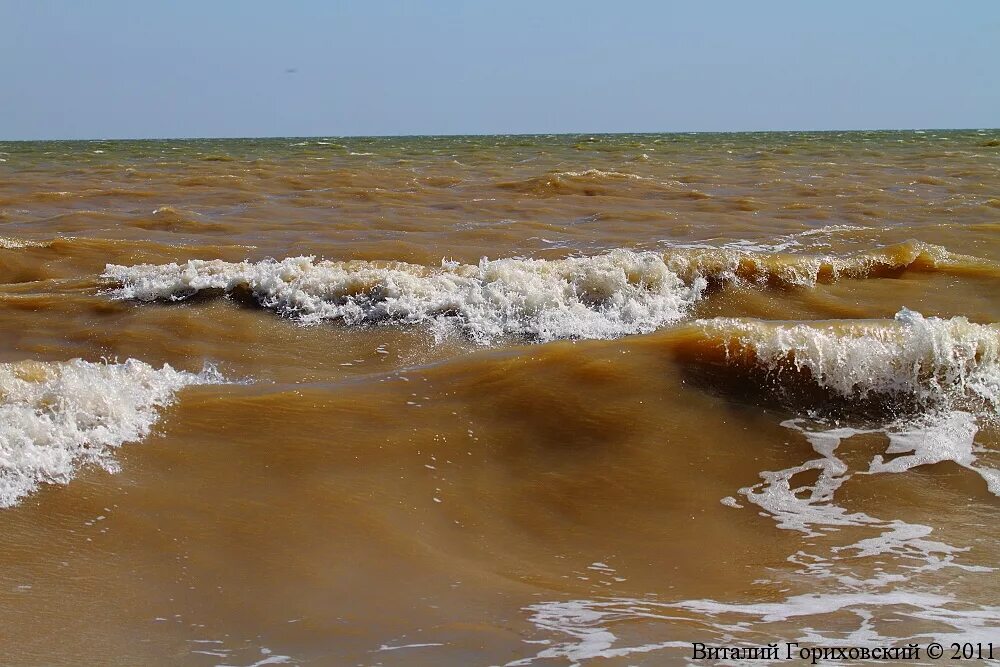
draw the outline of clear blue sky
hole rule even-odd
[[[993,0],[954,2],[878,0],[716,2],[547,0],[383,2],[174,0],[167,2],[0,0],[0,139],[656,131],[702,131],[792,129],[1000,127],[1000,2]]]

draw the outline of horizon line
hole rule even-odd
[[[867,128],[794,129],[714,130],[624,131],[512,132],[500,133],[360,134],[266,135],[250,136],[245,135],[112,137],[67,138],[63,137],[11,139],[0,138],[1,143],[59,142],[158,141],[233,140],[312,139],[317,138],[344,139],[387,139],[441,137],[552,137],[585,136],[672,135],[778,134],[841,133],[881,132],[976,131],[1000,131],[1000,127],[923,127],[901,128],[876,127]]]

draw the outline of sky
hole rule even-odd
[[[175,0],[168,2],[0,0],[0,139],[44,139],[708,131],[915,128],[976,128],[1000,126],[1000,1],[937,2],[888,0],[788,1],[700,1],[426,0],[422,2],[287,0],[282,1]]]

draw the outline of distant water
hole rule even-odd
[[[695,641],[735,647],[799,640],[803,645],[876,646],[998,640],[1000,443],[1000,130],[906,132],[600,135],[0,143],[0,623],[4,664],[107,664],[684,665]]]

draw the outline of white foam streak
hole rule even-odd
[[[176,392],[185,386],[222,381],[212,369],[197,374],[174,370],[168,365],[158,369],[134,359],[118,364],[93,363],[76,359],[65,363],[20,362],[0,364],[0,507],[10,507],[43,483],[67,483],[82,464],[95,463],[111,471],[116,468],[111,452],[124,443],[139,440],[146,436],[158,418],[158,409],[171,403]]]
[[[248,289],[263,306],[308,323],[335,319],[349,325],[389,322],[431,324],[440,336],[457,329],[482,344],[503,336],[524,336],[544,341],[561,338],[608,338],[650,331],[681,318],[699,297],[705,281],[685,285],[657,254],[617,250],[603,255],[555,260],[508,259],[492,261],[483,259],[478,266],[444,262],[438,269],[402,263],[316,261],[311,257],[239,263],[193,260],[183,264],[124,266],[109,265],[103,276],[122,285],[113,293],[116,297],[146,301],[183,299],[203,290]]]
[[[982,475],[989,485],[991,481],[975,463],[973,439],[977,431],[974,417],[966,413],[945,413],[921,418],[919,423],[896,424],[873,430],[838,429],[812,430],[805,428],[808,420],[798,419],[783,422],[784,426],[801,432],[821,457],[781,471],[760,473],[763,482],[740,490],[740,494],[773,518],[779,528],[801,531],[809,538],[827,537],[847,527],[877,532],[847,544],[830,545],[825,552],[795,552],[787,560],[798,567],[797,573],[834,586],[834,593],[877,590],[914,582],[917,575],[952,568],[967,572],[992,572],[994,568],[961,563],[959,556],[970,549],[930,539],[933,528],[900,520],[884,520],[862,512],[848,512],[836,503],[834,494],[853,474],[836,453],[844,440],[860,435],[888,437],[890,444],[885,453],[900,454],[914,452],[909,456],[900,456],[885,464],[883,455],[875,455],[865,474],[902,473],[916,466],[952,460]],[[819,474],[814,482],[793,489],[791,481],[798,473],[818,469]],[[817,539],[807,542],[813,549],[821,545]]]
[[[607,626],[618,620],[665,619],[662,615],[642,610],[648,604],[638,600],[607,600],[601,601],[571,600],[564,602],[541,603],[527,608],[531,615],[529,620],[540,630],[548,633],[570,637],[570,641],[562,641],[542,650],[534,656],[505,663],[505,667],[518,667],[532,664],[536,660],[564,659],[575,666],[588,659],[618,657],[639,653],[647,653],[672,647],[690,649],[690,641],[671,641],[627,647],[614,647],[619,639]]]

